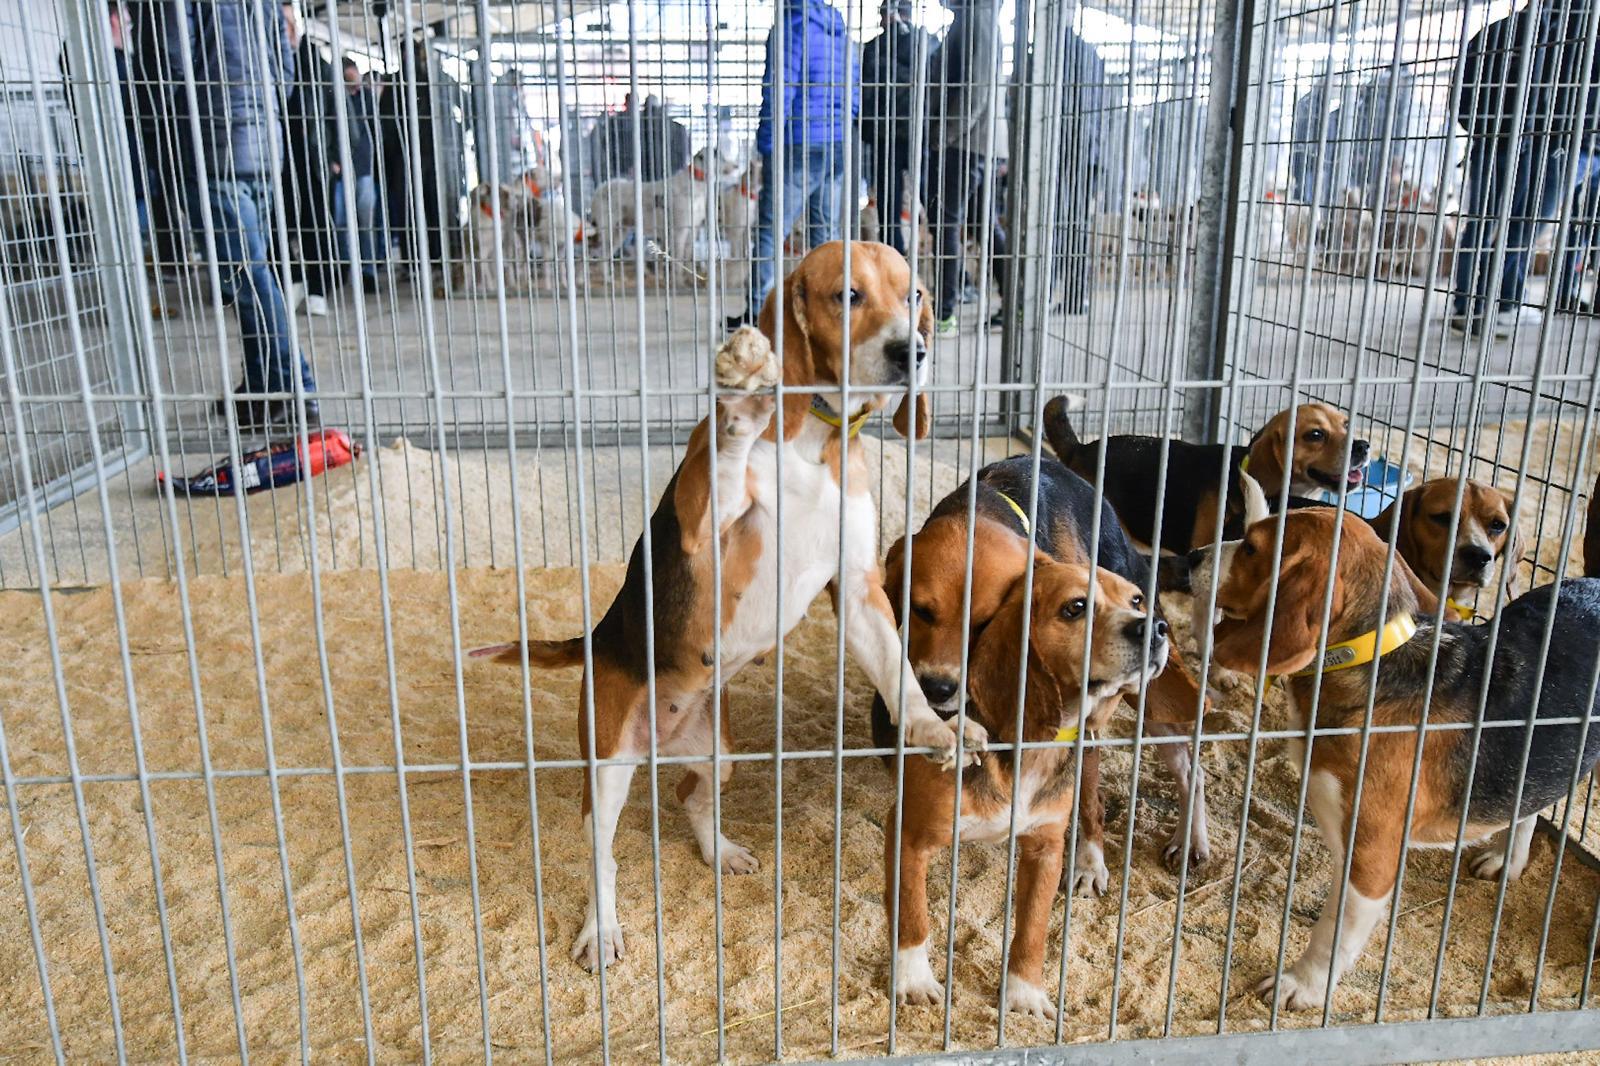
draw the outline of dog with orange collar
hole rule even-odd
[[[722,169],[712,165],[711,152],[702,148],[685,168],[659,182],[637,182],[630,178],[616,178],[599,185],[590,200],[589,215],[596,252],[607,277],[630,234],[637,240],[653,243],[669,261],[687,265],[693,262],[695,235],[707,225]],[[647,256],[654,268],[655,260]]]

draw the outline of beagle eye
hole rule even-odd
[[[1318,444],[1322,442],[1326,439],[1326,433],[1323,429],[1318,428],[1309,430],[1303,435],[1303,439],[1308,443],[1313,444]]]
[[[1131,598],[1130,603],[1131,607],[1138,609],[1142,607],[1144,603],[1144,598],[1142,594],[1137,593]]]
[[[919,620],[930,625],[935,624],[935,616],[933,611],[925,604],[917,604],[912,607],[912,614]]]
[[[1451,512],[1447,510],[1434,513],[1429,516],[1430,520],[1442,528],[1448,528],[1451,518]]]
[[[1486,527],[1491,536],[1499,536],[1506,532],[1508,528],[1508,524],[1502,520],[1497,518],[1490,521]]]
[[[1251,541],[1247,540],[1240,545],[1239,554],[1246,556],[1253,556],[1257,553],[1255,546]]]
[[[846,290],[841,290],[836,296],[836,300],[842,304],[847,302],[852,307],[859,306],[862,299],[862,295],[859,289],[853,288]]]
[[[1087,602],[1085,598],[1079,597],[1068,601],[1061,608],[1061,616],[1068,620],[1074,620],[1082,616],[1086,610]]]

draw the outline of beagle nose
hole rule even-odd
[[[1366,462],[1370,449],[1370,442],[1364,439],[1357,439],[1351,444],[1351,468],[1362,466]]]
[[[1461,547],[1457,554],[1460,565],[1473,572],[1480,571],[1485,568],[1492,562],[1493,556],[1490,551],[1478,545],[1469,544]]]
[[[914,334],[910,340],[898,339],[887,342],[884,350],[886,359],[891,365],[902,366],[909,370],[921,365],[927,357],[926,346],[920,334]]]
[[[954,680],[942,677],[928,676],[919,676],[919,682],[925,696],[931,704],[943,704],[955,696],[957,689],[957,684]]]
[[[1142,642],[1144,638],[1144,631],[1146,624],[1151,620],[1146,616],[1141,616],[1128,623],[1124,630],[1125,636],[1129,639],[1136,642]],[[1167,636],[1168,626],[1164,619],[1154,619],[1152,641],[1164,640]]]

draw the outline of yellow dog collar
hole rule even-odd
[[[810,413],[824,423],[837,428],[846,427],[847,438],[854,439],[872,412],[870,408],[864,408],[849,419],[848,423],[840,416],[832,411],[819,396],[813,396]]]
[[[1477,614],[1474,606],[1447,597],[1445,601],[1446,606],[1454,610],[1462,621],[1469,622],[1475,620]]]
[[[1076,741],[1079,735],[1079,728],[1075,726],[1070,727],[1061,727],[1055,734],[1054,741],[1058,743],[1071,742]]]
[[[1015,500],[1005,493],[997,489],[996,492],[1017,516],[1020,521],[1025,534],[1031,538],[1032,534],[1032,528],[1026,512]]]
[[[1416,631],[1416,622],[1410,614],[1402,614],[1390,620],[1381,631],[1370,631],[1355,638],[1327,646],[1321,662],[1292,673],[1290,677],[1304,677],[1319,673],[1328,673],[1364,665],[1392,652],[1409,641]]]

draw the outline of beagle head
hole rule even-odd
[[[515,187],[503,184],[495,185],[485,182],[474,188],[469,195],[471,211],[487,219],[500,218],[504,226],[517,223],[521,214],[530,210],[537,211],[537,200]]]
[[[964,634],[970,631],[974,642],[1000,609],[1012,587],[1025,572],[1030,546],[1028,540],[980,514],[973,526],[972,572],[969,611],[963,612],[967,551],[967,517],[965,512],[932,516],[911,539],[910,614],[904,621],[908,632],[908,658],[922,691],[936,711],[954,712],[958,703]],[[884,586],[896,611],[900,608],[906,544],[903,536],[892,545],[886,558]]]
[[[813,249],[782,282],[782,354],[785,385],[818,385],[817,392],[838,411],[841,401],[836,387],[845,381],[847,330],[849,339],[848,382],[853,388],[893,390],[915,382],[919,389],[927,383],[933,324],[932,308],[924,287],[914,278],[904,257],[889,246],[870,242],[850,243],[850,274],[845,273],[845,242],[833,241]],[[926,436],[930,419],[927,393],[918,391],[916,411],[908,410],[903,397],[893,422],[904,436]],[[789,438],[800,432],[811,395],[785,394],[785,433]],[[773,290],[762,309],[757,324],[777,350],[779,331],[778,289]],[[857,394],[851,401],[852,410],[883,408],[894,398],[891,394]]]
[[[1440,595],[1464,595],[1491,585],[1496,560],[1505,559],[1513,577],[1523,549],[1512,506],[1513,494],[1476,481],[1466,480],[1454,540],[1448,537],[1459,479],[1433,479],[1407,491],[1399,502],[1398,550],[1422,581]],[[1387,535],[1393,517],[1393,505],[1373,522],[1380,535]],[[1448,589],[1443,584],[1447,567],[1450,575]]]
[[[1221,667],[1256,674],[1263,644],[1267,647],[1265,671],[1275,675],[1292,673],[1309,665],[1316,655],[1325,597],[1328,593],[1335,524],[1342,524],[1337,569],[1332,578],[1327,641],[1332,644],[1374,629],[1382,596],[1387,546],[1364,520],[1350,513],[1327,508],[1307,508],[1285,514],[1281,561],[1274,575],[1273,556],[1277,519],[1255,522],[1227,559],[1215,600],[1222,619],[1216,625],[1212,656]],[[1389,589],[1387,615],[1426,613],[1437,609],[1437,600],[1397,556]],[[1268,627],[1267,605],[1272,588],[1277,590],[1275,607]]]
[[[1287,479],[1290,495],[1311,496],[1323,490],[1337,490],[1341,484],[1353,489],[1360,485],[1369,451],[1369,441],[1357,439],[1350,443],[1349,463],[1343,458],[1350,425],[1347,415],[1325,404],[1309,403],[1279,413],[1269,420],[1250,445],[1249,472],[1258,479],[1269,496],[1276,496]],[[1289,439],[1292,419],[1293,441]]]
[[[974,648],[968,686],[976,712],[1002,738],[1013,737],[1024,610],[1029,614],[1027,668],[1028,674],[1023,739],[1050,739],[1055,731],[1091,717],[1092,709],[1080,707],[1079,694],[1087,680],[1088,699],[1096,706],[1114,701],[1160,673],[1168,658],[1168,629],[1137,586],[1106,569],[1041,560],[1036,561],[1030,610],[1025,582],[1016,581]],[[1091,611],[1090,584],[1094,586]],[[1148,628],[1149,649],[1144,648]]]

